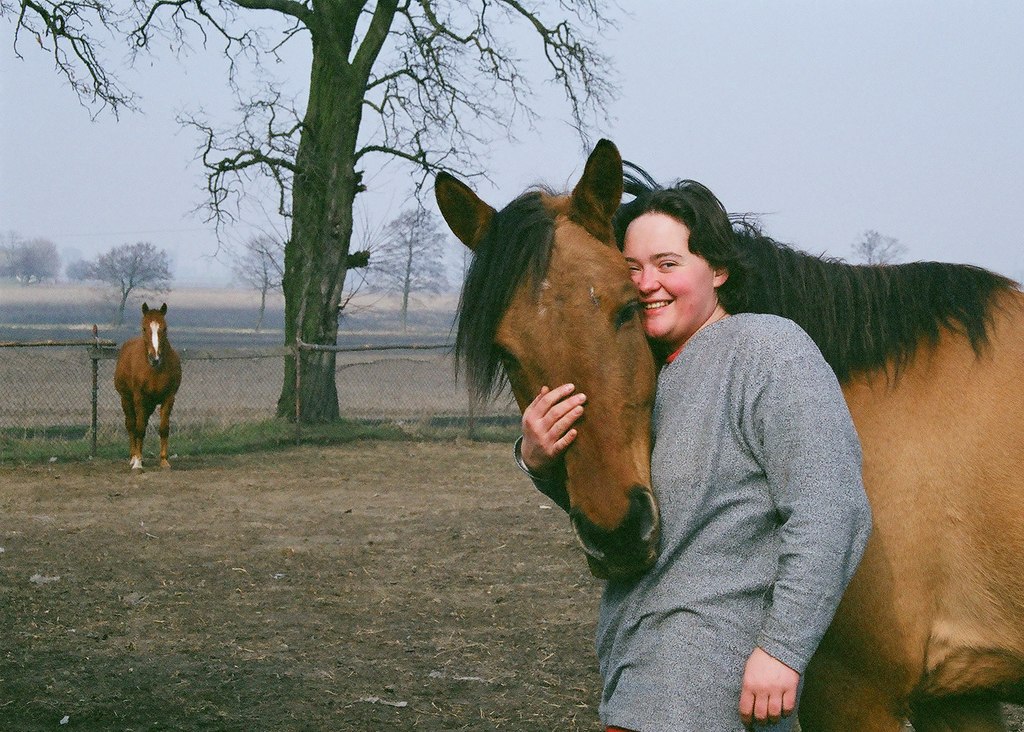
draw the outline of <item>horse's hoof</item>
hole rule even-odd
[[[166,460],[162,460],[161,463],[161,468],[164,469],[169,469],[171,468],[171,464]]]
[[[141,470],[143,466],[141,458],[130,458],[130,468],[133,470]]]

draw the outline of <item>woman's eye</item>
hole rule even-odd
[[[617,330],[632,321],[639,308],[639,303],[636,301],[631,301],[620,308],[616,314],[615,323],[614,325]]]

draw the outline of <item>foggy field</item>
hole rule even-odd
[[[269,296],[261,331],[254,331],[258,318],[259,292],[244,289],[176,288],[170,292],[131,300],[125,312],[125,323],[118,327],[112,325],[114,307],[103,292],[85,285],[36,285],[25,287],[9,282],[0,282],[0,341],[65,340],[91,338],[93,323],[98,326],[100,338],[121,342],[136,335],[139,327],[140,305],[143,299],[153,306],[168,303],[168,328],[172,344],[177,348],[234,348],[279,346],[284,344],[284,304],[281,295]],[[402,331],[398,297],[368,294],[355,297],[345,310],[340,322],[339,345],[427,342],[440,343],[449,341],[458,295],[430,296],[424,299],[414,298],[410,305],[407,332]]]

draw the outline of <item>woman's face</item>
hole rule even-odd
[[[727,270],[714,270],[703,257],[690,252],[688,244],[690,232],[686,225],[666,214],[650,212],[638,217],[629,224],[625,234],[623,251],[630,269],[632,279],[639,291],[642,305],[642,322],[648,338],[674,350],[680,348],[696,331],[726,315],[718,300],[716,289],[728,279]]]

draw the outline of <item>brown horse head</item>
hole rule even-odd
[[[521,410],[545,387],[571,383],[588,396],[585,416],[577,422],[578,436],[564,455],[564,476],[574,530],[596,577],[625,578],[648,569],[657,558],[660,529],[659,511],[650,486],[650,417],[656,381],[653,360],[638,317],[637,295],[623,257],[615,245],[611,221],[622,195],[622,160],[613,143],[602,139],[591,154],[579,183],[568,196],[539,191],[525,193],[499,212],[480,200],[467,186],[448,174],[440,173],[434,186],[439,208],[455,235],[476,254],[466,278],[460,306],[456,350],[479,397],[498,391],[505,375]]]
[[[159,310],[149,308],[145,301],[142,305],[142,318],[141,323],[142,335],[146,348],[147,361],[154,368],[159,368],[166,357],[169,346],[165,316],[167,311],[167,306],[164,302]]]

